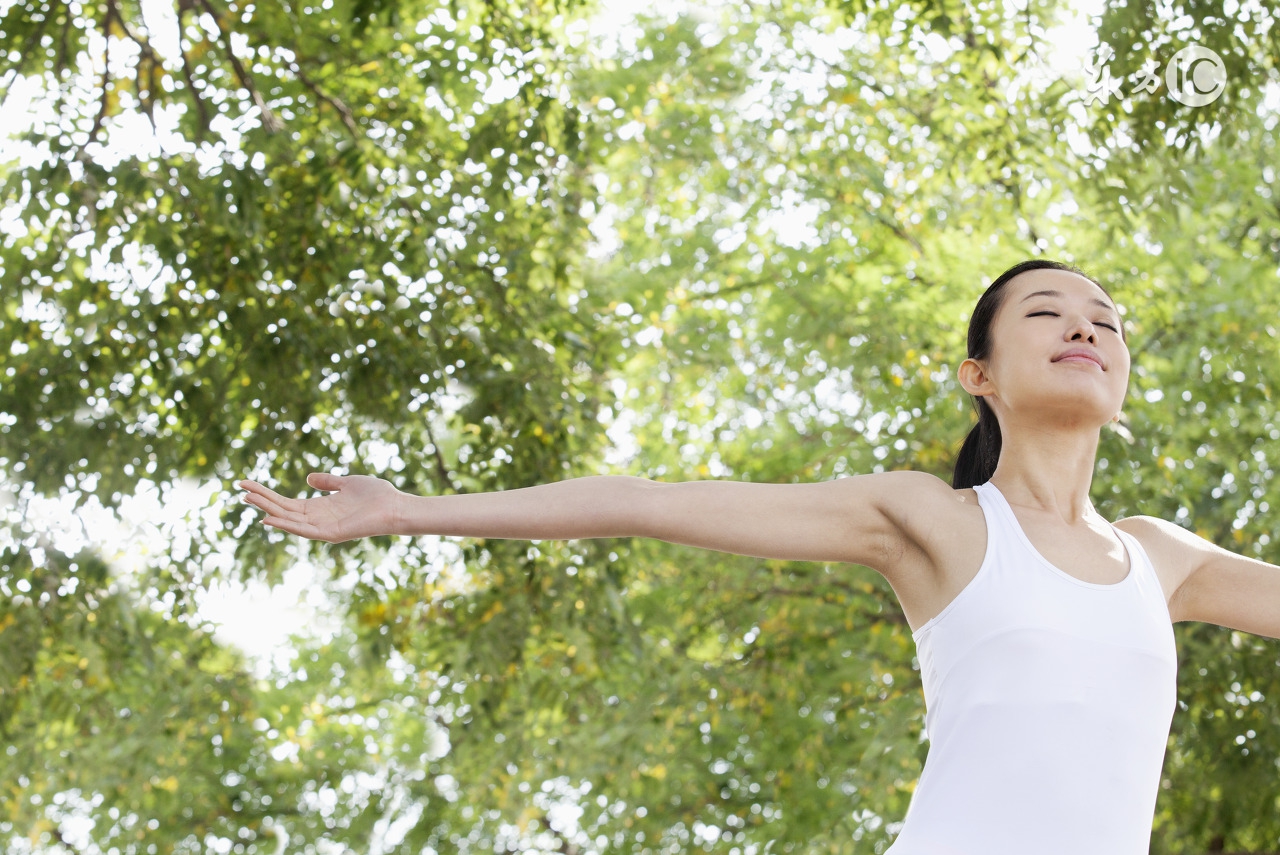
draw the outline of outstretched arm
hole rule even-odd
[[[1272,638],[1280,638],[1280,567],[1233,553],[1171,522],[1146,516],[1128,518],[1117,523],[1141,540],[1155,563],[1169,569],[1172,590],[1168,602],[1172,621],[1202,621]]]
[[[885,565],[904,552],[902,530],[894,510],[912,505],[914,492],[945,489],[940,481],[922,473],[891,472],[796,486],[717,481],[663,483],[625,476],[595,476],[503,492],[424,497],[405,494],[383,480],[366,476],[310,475],[307,483],[329,495],[307,499],[288,499],[253,481],[240,481],[247,502],[263,511],[265,524],[309,538],[335,542],[379,534],[408,535],[425,534],[539,540],[640,536],[716,550],[765,558],[854,562],[886,571]]]

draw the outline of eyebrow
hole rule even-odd
[[[1020,303],[1039,296],[1061,298],[1065,296],[1062,292],[1055,290],[1040,290],[1027,295]],[[1118,310],[1111,304],[1098,298],[1092,298],[1090,302],[1101,307],[1118,314]]]

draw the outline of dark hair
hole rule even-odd
[[[994,473],[999,460],[1002,444],[1000,428],[996,415],[982,397],[972,396],[978,415],[978,421],[965,440],[956,459],[952,482],[953,488],[962,489],[986,483]],[[989,358],[992,348],[992,324],[1003,303],[1007,284],[1017,276],[1028,271],[1048,269],[1070,272],[1088,279],[1110,296],[1106,289],[1092,277],[1073,266],[1049,260],[1033,259],[1018,264],[1005,271],[986,289],[975,307],[969,323],[967,350],[968,358],[983,360]]]

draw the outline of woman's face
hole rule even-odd
[[[1074,273],[1050,269],[1027,271],[1009,282],[992,327],[992,352],[988,360],[974,363],[982,370],[969,372],[970,377],[981,377],[980,391],[967,390],[984,396],[1004,425],[1011,419],[1037,421],[1049,419],[1059,427],[1100,427],[1120,411],[1128,386],[1130,356],[1121,332],[1121,319],[1111,299],[1098,285]]]

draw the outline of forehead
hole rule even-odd
[[[1005,305],[1012,305],[1031,300],[1038,296],[1043,299],[1067,299],[1086,302],[1116,312],[1114,303],[1103,289],[1089,279],[1070,271],[1043,269],[1024,272],[1012,280],[1007,285]]]

